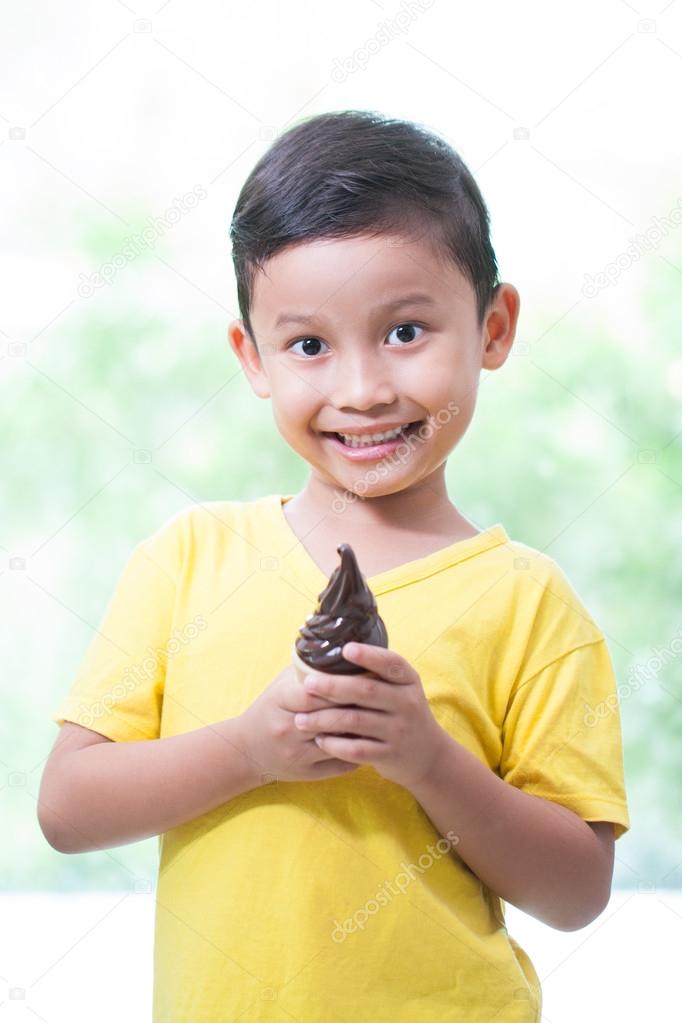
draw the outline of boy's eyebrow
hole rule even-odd
[[[408,305],[415,305],[434,306],[438,304],[430,295],[423,293],[414,293],[390,300],[375,307],[376,311],[386,311]],[[274,329],[288,323],[309,323],[315,320],[315,314],[280,313],[275,322]]]

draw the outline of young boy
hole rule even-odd
[[[446,491],[445,464],[472,420],[481,369],[499,369],[512,348],[519,308],[519,292],[499,280],[484,201],[467,167],[445,142],[419,125],[353,109],[309,118],[280,136],[255,166],[238,198],[231,229],[241,319],[230,323],[229,340],[257,397],[270,399],[281,436],[312,468],[299,494],[192,504],[134,549],[70,692],[53,718],[62,728],[43,776],[38,817],[48,841],[61,852],[93,851],[159,834],[160,866],[156,905],[154,1023],[262,1023],[487,1021],[529,1023],[540,1019],[540,987],[532,963],[504,927],[503,899],[561,931],[582,928],[604,910],[610,895],[615,840],[629,828],[615,681],[604,636],[553,559],[508,536],[500,522],[481,530],[458,510]],[[349,643],[342,654],[367,674],[317,676],[310,684],[298,684],[290,662],[293,641],[337,564],[339,543],[351,543],[388,630],[389,649]],[[246,440],[233,422],[226,444]]]

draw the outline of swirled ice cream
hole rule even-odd
[[[325,589],[318,595],[318,606],[301,627],[292,652],[293,662],[300,682],[311,670],[334,674],[357,674],[367,670],[346,660],[341,653],[344,644],[353,641],[388,648],[388,638],[385,625],[378,613],[376,601],[359,568],[354,552],[349,544],[343,543],[336,548],[342,560],[334,570]]]

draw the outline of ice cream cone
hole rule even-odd
[[[292,663],[296,673],[298,681],[302,684],[306,675],[318,673],[314,669],[301,660],[297,653],[295,645],[292,648]]]
[[[354,552],[348,543],[342,543],[336,548],[342,562],[334,569],[325,589],[318,595],[318,604],[314,612],[307,617],[292,648],[292,662],[300,683],[308,673],[349,675],[366,673],[365,669],[343,658],[342,650],[349,641],[388,648],[388,638],[385,625],[378,613],[377,602],[360,570]],[[300,653],[306,653],[319,667],[313,668],[301,658]]]

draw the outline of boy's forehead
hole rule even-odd
[[[253,313],[267,329],[308,316],[313,313],[322,317],[347,308],[371,310],[409,296],[425,310],[458,302],[472,304],[475,295],[470,284],[452,260],[444,260],[427,241],[390,235],[374,237],[321,239],[289,246],[276,254],[255,274],[252,295]]]

